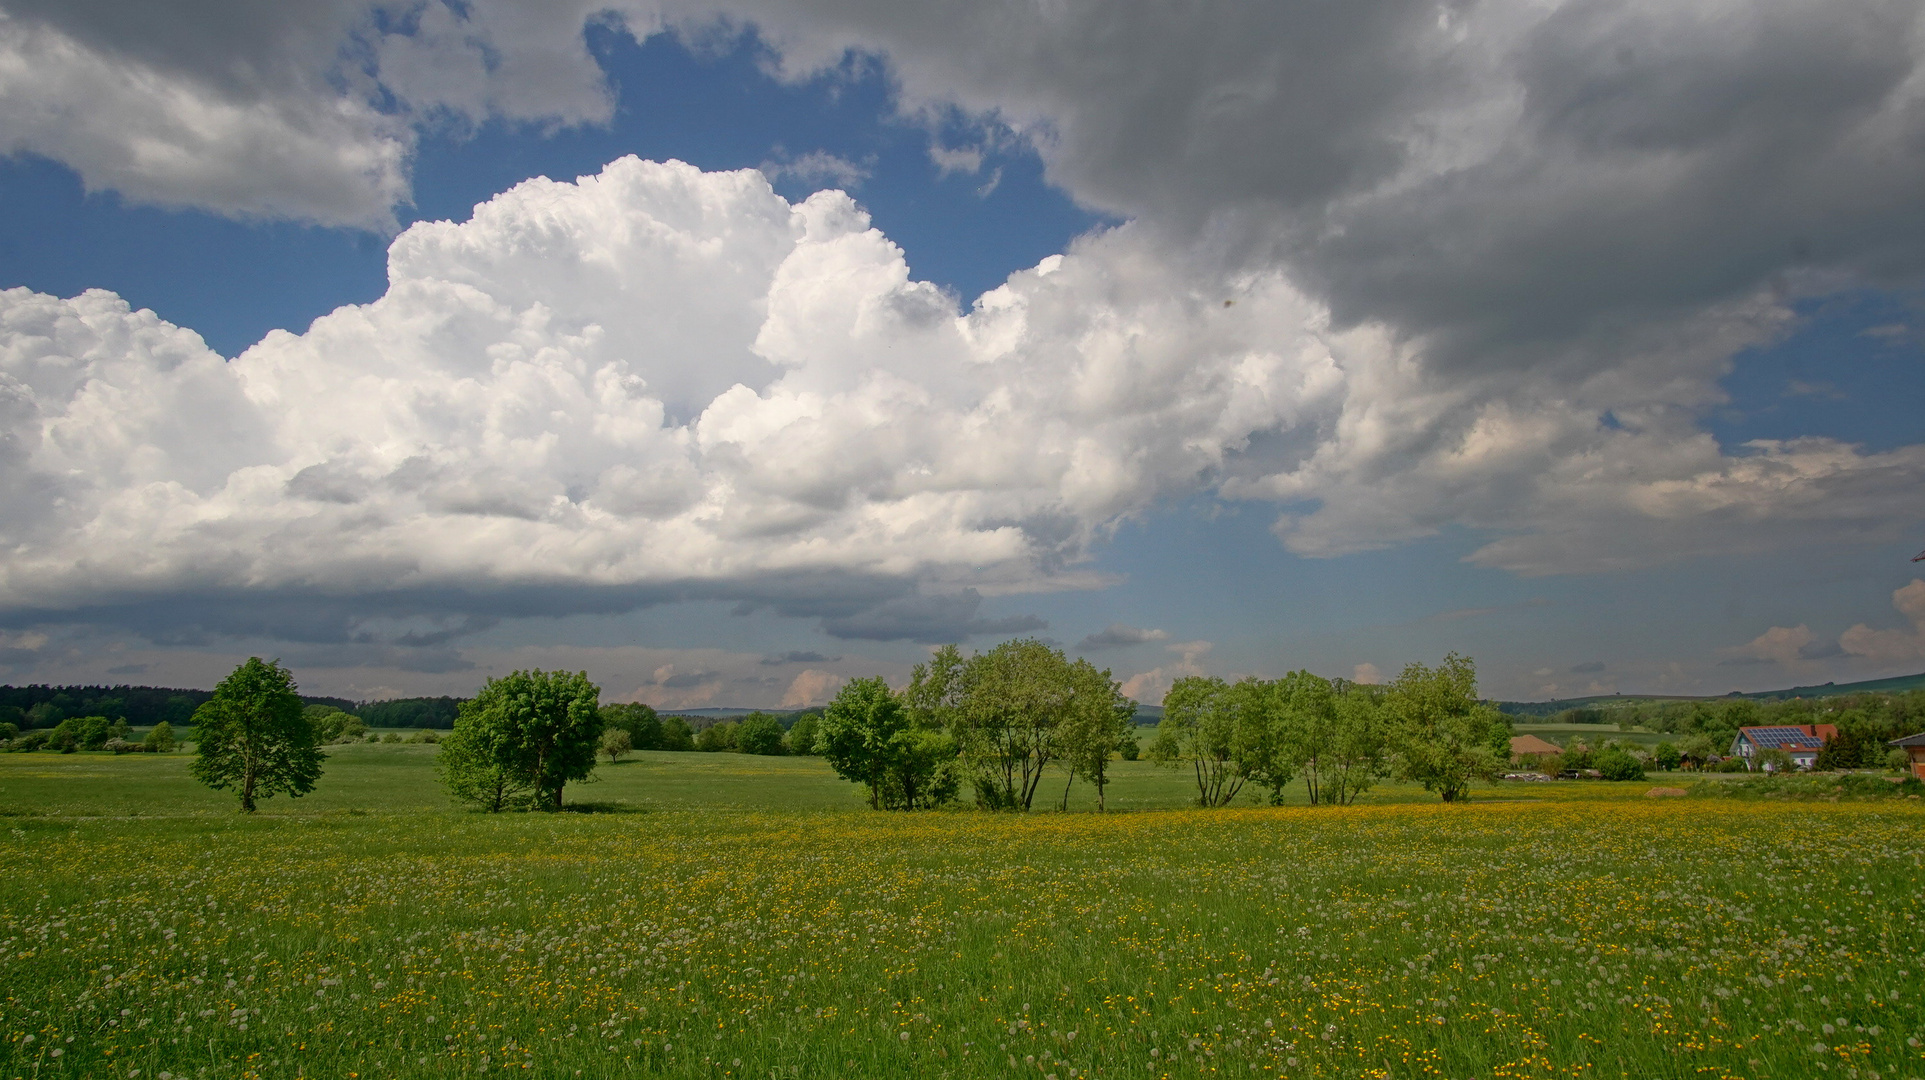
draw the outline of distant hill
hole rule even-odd
[[[1722,701],[1736,699],[1767,701],[1788,700],[1794,698],[1818,698],[1860,693],[1897,693],[1925,689],[1925,673],[1841,684],[1834,683],[1746,693],[1734,691],[1728,694],[1711,696],[1624,694],[1597,695],[1540,702],[1499,701],[1491,703],[1507,714],[1519,716],[1547,716],[1577,708],[1605,709],[1630,705],[1683,701]]]

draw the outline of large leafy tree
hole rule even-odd
[[[528,809],[533,803],[532,786],[528,779],[513,768],[498,763],[489,752],[487,739],[481,732],[479,722],[464,723],[458,714],[455,728],[450,735],[442,739],[436,761],[436,771],[443,785],[456,800],[496,813],[512,809]]]
[[[633,750],[663,750],[663,724],[657,712],[649,705],[637,703],[622,703],[601,706],[605,729],[619,729],[627,732]]]
[[[824,757],[839,776],[868,787],[871,805],[878,809],[914,809],[934,807],[954,799],[957,786],[955,767],[957,748],[953,738],[941,731],[918,723],[914,715],[880,677],[847,682],[824,711],[816,726],[814,752]]]
[[[753,711],[739,721],[736,736],[737,750],[742,753],[760,755],[779,755],[785,752],[783,741],[784,732],[780,722],[776,717],[762,711]]]
[[[1381,700],[1381,693],[1374,687],[1354,684],[1332,685],[1332,702],[1334,726],[1326,757],[1317,766],[1322,777],[1319,795],[1322,802],[1349,805],[1380,778],[1389,775],[1390,729]]]
[[[1268,758],[1271,748],[1264,743],[1274,734],[1261,711],[1265,706],[1251,685],[1235,689],[1218,677],[1190,676],[1176,680],[1162,702],[1165,712],[1147,756],[1155,763],[1172,768],[1191,767],[1198,790],[1198,804],[1209,808],[1230,804],[1252,776],[1259,762]]]
[[[1471,659],[1451,652],[1435,669],[1416,663],[1409,664],[1387,690],[1383,703],[1393,719],[1399,777],[1420,783],[1428,790],[1437,791],[1446,803],[1461,800],[1474,780],[1494,781],[1508,759],[1509,722],[1499,713],[1477,699],[1475,665]]]
[[[1059,730],[1071,711],[1075,690],[1063,653],[1035,639],[1015,639],[971,658],[959,668],[950,725],[973,775],[979,801],[988,808],[1028,810],[1046,770],[1062,753]]]
[[[216,687],[212,697],[194,713],[195,740],[199,751],[190,769],[195,778],[217,790],[232,788],[237,791],[242,812],[255,812],[257,800],[281,793],[296,798],[311,791],[322,772],[322,755],[289,670],[277,663],[250,657]]]
[[[582,672],[546,672],[532,669],[489,680],[476,697],[462,704],[455,725],[456,754],[445,757],[442,774],[452,793],[464,798],[463,790],[489,790],[500,784],[532,792],[537,808],[559,810],[566,782],[586,780],[595,766],[604,721],[599,705],[599,688]]]

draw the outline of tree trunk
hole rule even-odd
[[[252,813],[256,811],[254,796],[256,784],[256,771],[251,760],[244,768],[241,795],[241,808],[243,813]]]
[[[1066,812],[1069,793],[1074,780],[1075,774],[1075,770],[1070,770],[1066,783],[1059,810]]]

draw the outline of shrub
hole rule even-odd
[[[1617,781],[1635,781],[1645,779],[1644,769],[1637,760],[1629,754],[1615,747],[1608,749],[1597,755],[1595,766],[1606,780]]]
[[[1904,773],[1910,769],[1910,756],[1906,750],[1893,748],[1885,756],[1884,764],[1889,771]]]
[[[0,742],[9,742],[19,736],[19,729],[17,725],[11,722],[0,722]]]
[[[784,754],[783,731],[779,721],[773,716],[759,711],[745,716],[736,726],[736,749],[742,753],[770,756]]]
[[[806,714],[796,720],[788,731],[789,752],[798,755],[813,755],[816,751],[818,724],[817,719],[814,715]]]
[[[1655,748],[1654,757],[1655,764],[1660,770],[1668,772],[1677,769],[1682,761],[1682,755],[1676,746],[1667,740],[1661,743]]]
[[[633,750],[632,738],[626,729],[618,727],[605,730],[600,741],[600,751],[607,756],[611,764]]]
[[[143,741],[143,746],[148,752],[169,753],[175,749],[176,743],[171,724],[163,720],[149,732]]]
[[[660,750],[685,752],[694,750],[694,732],[686,719],[680,716],[661,717],[662,737]]]
[[[411,744],[436,744],[441,740],[438,733],[431,729],[421,729],[409,736],[405,741]]]
[[[632,750],[663,750],[663,722],[653,708],[645,704],[635,703],[618,703],[600,706],[605,730],[620,729],[629,735]]]
[[[705,728],[695,735],[694,749],[704,752],[715,752],[737,749],[736,724],[728,722],[717,722]]]
[[[1583,770],[1597,768],[1596,761],[1597,755],[1590,747],[1580,741],[1574,743],[1560,755],[1558,766],[1559,770]]]
[[[31,731],[12,740],[7,747],[10,752],[32,752],[45,746],[48,741],[49,733],[42,731]]]

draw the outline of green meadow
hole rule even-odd
[[[1506,783],[1448,807],[1416,788],[1382,787],[1356,806],[1189,808],[1186,775],[1123,762],[1102,815],[1079,784],[1067,813],[873,812],[817,758],[639,753],[568,789],[564,813],[489,816],[451,808],[433,781],[433,745],[332,746],[321,786],[307,799],[269,799],[252,818],[186,776],[186,755],[0,754],[0,1076],[13,1077],[724,1077],[1707,1077],[1925,1077],[1924,809],[1908,798],[1765,799],[1644,797],[1652,784]]]

